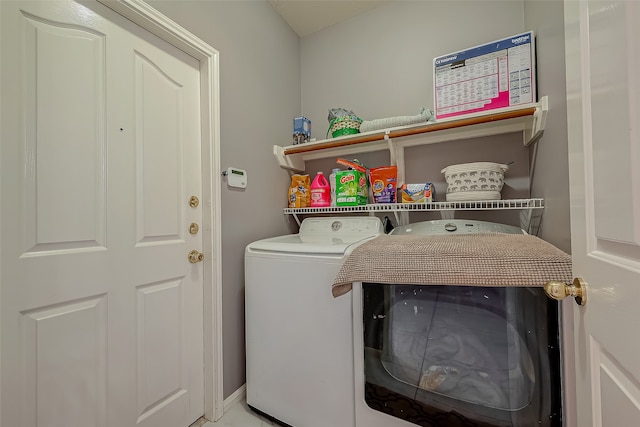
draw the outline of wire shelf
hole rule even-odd
[[[323,207],[309,208],[284,208],[284,214],[296,215],[313,214],[369,213],[384,212],[418,212],[433,211],[494,210],[535,209],[544,209],[544,199],[538,198],[533,199],[519,199],[479,201],[438,202],[408,204],[410,203],[379,204],[372,204],[356,206]]]

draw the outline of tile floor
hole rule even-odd
[[[208,422],[201,427],[261,427],[278,426],[278,424],[274,423],[268,419],[260,416],[249,408],[246,403],[246,400],[241,400],[228,409],[220,420],[214,423]]]

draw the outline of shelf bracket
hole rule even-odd
[[[529,146],[539,138],[544,130],[546,123],[546,119],[549,107],[548,104],[548,96],[543,96],[540,100],[537,107],[532,120],[530,129],[527,125],[524,131],[523,136],[523,141],[525,146]]]
[[[287,170],[291,171],[295,173],[303,173],[305,170],[305,164],[304,160],[296,155],[291,155],[285,156],[283,147],[274,144],[273,149],[273,153],[277,160],[280,167]]]
[[[443,220],[450,220],[455,218],[455,211],[451,210],[442,210],[444,211],[440,211],[440,218]]]
[[[401,214],[400,212],[396,211],[393,212],[396,222],[396,226],[407,225],[402,222],[404,219]]]
[[[384,137],[389,149],[390,155],[390,165],[397,166],[397,187],[399,188],[404,182],[404,148],[398,144],[394,144],[392,139],[390,138],[389,131],[386,131]]]
[[[396,165],[397,158],[398,158],[397,154],[394,149],[394,146],[390,137],[390,132],[387,130],[384,135],[384,139],[388,147],[390,154],[390,164],[392,165]]]
[[[299,228],[301,226],[301,222],[297,214],[294,213],[293,216]]]
[[[399,189],[405,182],[404,148],[398,144],[394,144],[390,136],[390,131],[386,131],[384,137],[389,149],[390,155],[390,165],[397,166],[396,188]],[[397,225],[405,225],[409,223],[409,212],[394,212]]]
[[[537,236],[539,231],[539,226],[541,219],[542,214],[542,210],[538,210],[531,208],[520,211],[520,227],[525,230],[532,235]]]

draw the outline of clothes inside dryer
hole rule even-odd
[[[557,306],[549,302],[540,289],[509,287],[431,286],[365,284],[363,288],[365,371],[365,401],[369,407],[420,426],[522,426],[529,425],[560,426],[559,356],[557,328],[549,320],[557,316]]]
[[[495,306],[504,307],[511,303],[503,300],[511,295],[496,289],[489,289],[478,292],[469,288],[462,295],[444,290],[435,291],[418,287],[395,287],[386,324],[384,352],[381,356],[382,365],[392,377],[422,389],[463,401],[504,410],[520,409],[530,402],[535,381],[531,357],[526,346],[516,329],[504,315],[496,312]]]

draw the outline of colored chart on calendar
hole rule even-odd
[[[439,120],[469,116],[490,111],[518,107],[536,102],[535,53],[535,38],[533,32],[528,32],[438,57],[433,60],[434,104],[435,118]]]

